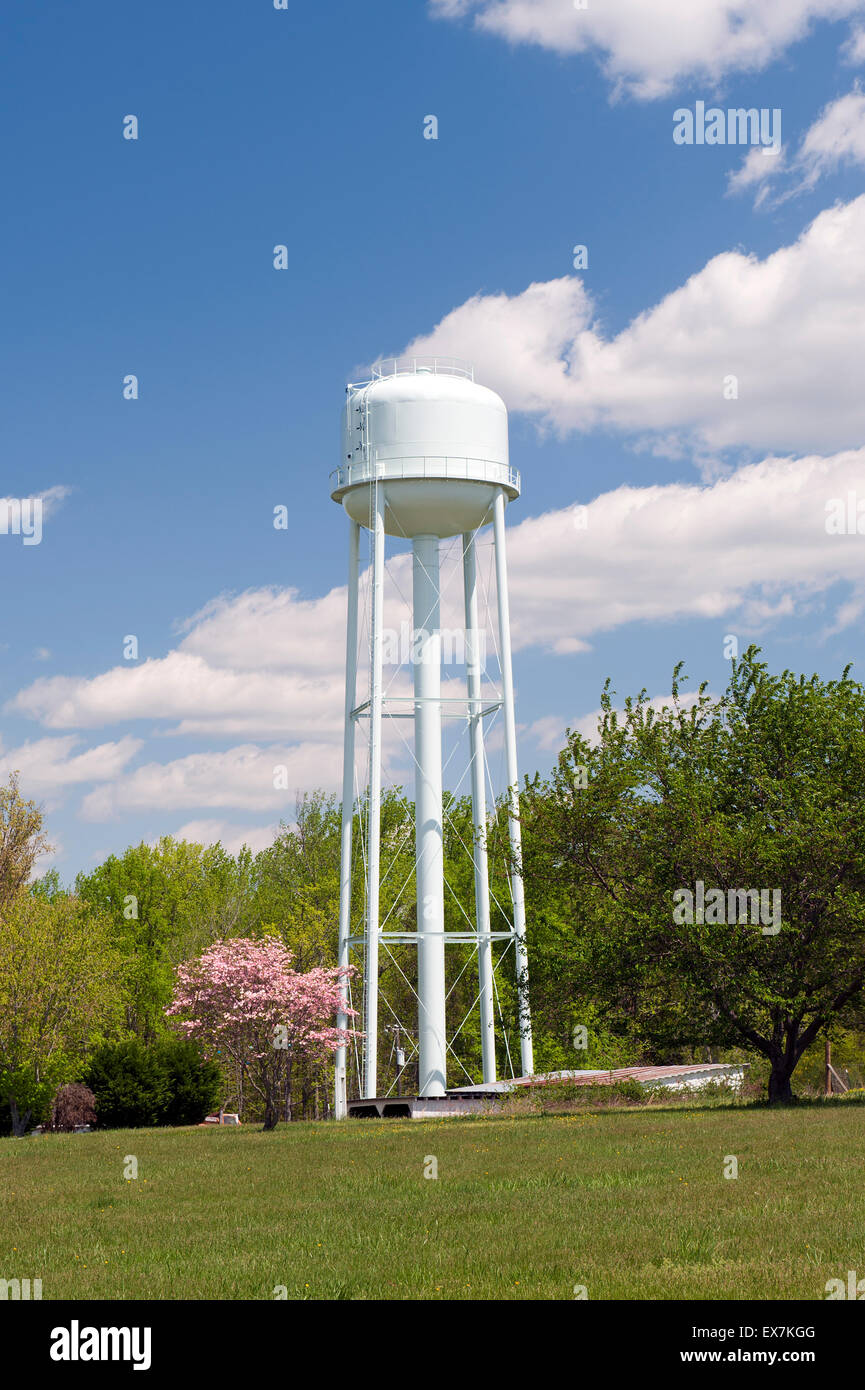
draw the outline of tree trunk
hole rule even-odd
[[[272,1094],[268,1091],[265,1107],[265,1112],[263,1128],[264,1131],[270,1131],[276,1128],[278,1121],[278,1111]]]
[[[13,1134],[14,1137],[23,1137],[26,1133],[28,1124],[31,1117],[31,1111],[28,1109],[21,1117],[16,1102],[11,1098],[9,1104]]]
[[[782,1056],[772,1059],[771,1071],[769,1081],[769,1104],[782,1103],[791,1103],[793,1099],[791,1080],[793,1068],[786,1057]]]

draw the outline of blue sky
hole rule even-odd
[[[863,195],[865,2],[792,0],[784,11],[762,0],[666,0],[654,7],[618,0],[572,12],[565,0],[380,0],[375,3],[153,0],[146,6],[10,2],[4,13],[0,102],[4,130],[3,497],[47,496],[42,544],[0,533],[0,773],[20,767],[24,791],[42,801],[64,879],[133,841],[178,832],[259,846],[294,807],[294,787],[334,784],[340,756],[341,603],[347,523],[328,496],[345,384],[377,357],[414,346],[473,359],[478,379],[500,391],[510,408],[512,461],[523,471],[523,496],[509,514],[522,767],[549,767],[566,724],[589,725],[607,674],[619,692],[664,696],[676,660],[719,690],[726,679],[725,635],[759,641],[773,665],[834,675],[848,660],[864,676],[860,617],[865,538],[826,534],[825,504],[865,483]],[[673,112],[696,104],[782,110],[782,153],[673,143]],[[284,760],[292,791],[275,793],[265,770]],[[273,507],[290,505],[290,529],[273,530]],[[139,140],[121,138],[125,115],[139,117]],[[140,378],[139,400],[122,399],[126,374]],[[139,661],[123,661],[125,635],[138,636]],[[288,270],[273,269],[274,245],[288,246]],[[572,247],[588,246],[588,269],[574,270]],[[438,140],[422,138],[426,115],[438,116]],[[589,505],[587,529],[573,525],[573,505]],[[738,398],[721,398],[727,375],[738,377]]]

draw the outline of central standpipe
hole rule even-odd
[[[479,999],[483,1081],[489,1083],[497,1080],[494,1027],[492,944],[490,933],[490,900],[487,843],[487,825],[482,690],[481,634],[478,624],[477,582],[474,532],[463,533],[463,561],[465,617],[465,645],[470,751],[476,927],[478,939]]]
[[[415,811],[419,1020],[419,1096],[426,1097],[446,1094],[446,1049],[443,834],[442,783],[439,537],[423,534],[413,539],[413,574],[415,778]]]
[[[373,1098],[377,1093],[379,971],[380,828],[382,771],[381,762],[383,678],[383,605],[385,549],[385,488],[377,479],[373,492],[373,543],[371,591],[370,639],[369,765],[366,950],[364,973],[365,994],[364,1007],[365,1036],[364,1049],[364,1096]]]

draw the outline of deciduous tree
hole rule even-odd
[[[295,1057],[326,1057],[354,1034],[337,1028],[332,1021],[339,1010],[344,1008],[345,971],[320,966],[303,973],[292,970],[292,954],[277,940],[236,939],[211,946],[201,957],[178,967],[174,999],[166,1012],[179,1020],[179,1028],[189,1037],[199,1039],[210,1053],[220,1052],[236,1063],[264,1104],[264,1129],[274,1129],[278,1120],[278,1103],[284,1086],[290,1091],[291,1064]]]
[[[560,940],[556,981],[544,982],[544,957],[536,960],[532,976],[538,988],[568,986],[632,1023],[657,1049],[673,1052],[688,1044],[737,1045],[764,1055],[770,1062],[770,1100],[790,1100],[792,1074],[804,1051],[831,1022],[852,1022],[862,1008],[865,977],[865,690],[845,672],[838,681],[770,672],[753,647],[733,667],[728,689],[719,699],[701,689],[694,704],[681,698],[678,668],[669,705],[658,712],[643,692],[617,716],[609,687],[604,694],[597,743],[572,733],[550,780],[533,782],[523,799],[529,879],[567,897],[570,909],[570,952]],[[766,892],[781,911],[756,919],[748,889]],[[685,892],[693,894],[694,912],[676,911]]]
[[[109,921],[72,896],[62,896],[51,902],[37,894],[21,893],[0,913],[0,1096],[10,1108],[14,1135],[24,1134],[33,1114],[45,1109],[57,1085],[74,1078],[89,1045],[118,1020],[121,997],[121,963],[111,940]]]

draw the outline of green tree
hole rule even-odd
[[[219,1068],[215,1062],[206,1059],[197,1043],[168,1033],[147,1047],[135,1037],[99,1046],[89,1060],[83,1079],[94,1093],[97,1119],[100,1126],[110,1128],[163,1126],[199,1124],[218,1102],[222,1083]]]
[[[91,874],[78,876],[76,890],[82,899],[111,918],[116,940],[128,963],[127,1028],[148,1043],[165,1030],[164,1011],[171,998],[174,965],[214,943],[245,930],[252,892],[252,857],[246,849],[235,859],[219,845],[205,846],[163,836],[156,845],[141,844],[129,847],[122,856],[111,856]]]
[[[292,953],[296,969],[300,971],[336,964],[339,911],[341,813],[338,800],[319,791],[305,794],[297,800],[294,825],[282,824],[273,844],[256,856],[254,868],[255,886],[252,911],[258,935],[278,934],[283,943]]]
[[[121,964],[111,941],[110,922],[80,901],[68,896],[51,901],[37,894],[21,893],[0,913],[0,1096],[10,1110],[14,1135],[24,1134],[32,1117],[43,1114],[58,1084],[76,1078],[83,1054],[105,1029],[116,1023],[121,999]]]
[[[740,1046],[768,1058],[770,1100],[790,1100],[792,1075],[803,1053],[829,1025],[851,1021],[862,1008],[865,977],[865,690],[845,673],[837,682],[771,673],[752,647],[734,666],[726,693],[716,700],[702,686],[694,704],[680,699],[680,668],[675,672],[671,704],[657,712],[642,692],[618,718],[607,683],[596,745],[572,732],[550,780],[531,783],[523,799],[529,877],[569,902],[571,951],[555,954],[556,986],[593,999],[612,1017],[628,1020],[649,1046],[668,1054],[686,1045]],[[533,987],[545,992],[548,961],[534,956]],[[747,890],[763,891],[760,919]],[[698,883],[707,903],[700,911]]]
[[[0,912],[22,890],[29,880],[38,856],[50,848],[42,832],[42,814],[34,802],[25,800],[19,792],[18,772],[13,772],[4,786],[0,786]]]

